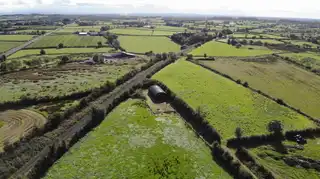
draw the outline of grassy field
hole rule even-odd
[[[201,63],[228,75],[235,79],[239,79],[243,82],[246,81],[252,87],[268,94],[274,97],[282,99],[290,105],[316,118],[320,118],[320,113],[319,109],[320,103],[320,77],[293,65],[287,63],[282,61],[272,62],[247,62],[239,60],[229,59],[218,59],[214,61],[201,61]]]
[[[320,54],[312,52],[305,52],[301,53],[290,53],[280,54],[280,56],[287,57],[288,57],[293,60],[297,61],[298,63],[302,64],[307,67],[310,67],[312,69],[320,69]]]
[[[180,50],[180,46],[171,41],[169,38],[165,37],[151,37],[131,36],[119,36],[120,45],[129,52],[146,53],[144,52],[153,51],[154,53],[171,52],[177,52]]]
[[[168,114],[153,115],[148,109],[142,100],[134,100],[131,99],[121,104],[107,116],[103,122],[78,143],[54,165],[49,170],[45,178],[123,178],[227,178],[231,178],[228,174],[223,171],[213,160],[209,149],[202,140],[196,137],[192,131],[187,129],[183,121],[176,115],[172,113]]]
[[[150,35],[148,36],[157,35],[169,36],[175,33],[176,32],[168,31],[160,31],[156,29],[153,31],[150,29],[138,29],[128,28],[124,28],[122,29],[113,29],[109,31],[111,32],[120,35]]]
[[[268,133],[266,127],[269,122],[273,120],[278,120],[282,122],[284,126],[284,130],[301,129],[308,127],[315,127],[314,123],[306,118],[256,93],[254,93],[248,89],[199,66],[183,60],[179,60],[179,61],[165,68],[152,77],[163,82],[179,96],[195,109],[200,108],[204,111],[206,118],[217,130],[221,134],[224,139],[234,137],[234,132],[237,127],[241,127],[244,132],[244,135],[248,135]]]
[[[84,31],[82,32],[87,32],[92,31],[99,32],[101,28],[101,26],[73,26],[69,27],[66,27],[56,32],[53,33],[73,33],[78,31],[79,32]]]
[[[2,53],[13,48],[23,44],[23,42],[0,42],[0,53]]]
[[[268,54],[272,54],[274,52],[273,51],[264,47],[248,46],[243,46],[239,48],[229,45],[225,43],[211,41],[192,51],[191,54],[195,56],[203,56],[206,52],[207,56],[255,56]],[[253,48],[254,49],[249,49],[249,48]]]
[[[313,169],[305,169],[301,167],[292,167],[286,164],[281,158],[291,156],[300,156],[309,157],[318,160],[320,156],[318,151],[320,144],[319,139],[314,139],[312,140],[308,140],[308,144],[304,145],[304,149],[300,150],[290,149],[288,154],[284,154],[277,152],[274,147],[269,145],[267,146],[263,146],[252,149],[250,149],[251,153],[258,159],[258,161],[262,164],[268,169],[278,178],[294,179],[301,178],[306,178],[319,179],[320,177],[319,173]],[[291,143],[291,146],[296,146],[297,144]],[[288,142],[283,143],[288,147]]]
[[[271,39],[259,39],[260,42],[261,41],[263,43],[276,44],[283,44],[283,42],[277,40]],[[258,41],[259,40],[252,40],[254,41]]]
[[[47,69],[40,69],[28,70],[0,76],[0,92],[1,90],[0,98],[0,102],[9,101],[15,101],[24,96],[31,97],[35,97],[48,96],[53,97],[67,95],[77,92],[84,91],[100,86],[108,81],[113,82],[117,79],[135,68],[138,68],[146,62],[140,59],[135,60],[127,60],[101,65],[88,65],[76,63],[72,63]]]
[[[44,49],[47,55],[53,55],[66,54],[70,54],[87,53],[106,53],[114,49],[110,48],[107,48],[105,47],[103,48],[71,48],[53,49]],[[17,52],[10,56],[9,55],[9,59],[23,57],[23,56],[34,55],[39,55],[40,57],[40,49],[31,49],[27,50],[21,50]]]
[[[31,35],[0,35],[0,41],[27,41],[33,38],[35,36]]]
[[[242,34],[235,33],[237,34],[231,34],[231,36],[233,36],[235,38],[247,38],[251,39],[252,37],[256,37],[257,39],[261,37],[260,36],[259,34],[248,34],[240,33]]]
[[[282,39],[286,37],[277,36],[279,35],[267,34],[262,34],[264,38],[269,38],[278,39]]]
[[[299,45],[299,46],[303,47],[304,43],[305,44],[311,45],[312,48],[317,48],[319,45],[309,42],[305,41],[291,40],[285,40],[286,42],[290,42],[295,45]]]
[[[98,41],[99,42],[102,42],[102,45],[106,46],[105,41],[106,43],[106,39],[104,37],[100,36],[87,36],[69,35],[55,35],[51,36],[46,36],[35,42],[28,47],[30,47],[34,48],[51,47],[57,47],[59,43],[63,43],[65,47],[80,47],[93,46],[97,46]]]

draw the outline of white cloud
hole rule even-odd
[[[157,13],[162,12],[178,12],[197,13],[202,14],[206,13],[211,14],[219,14],[223,13],[239,15],[273,16],[307,17],[316,18],[320,18],[320,0],[270,0],[266,1],[256,0],[200,0],[193,1],[189,0],[8,0],[0,0],[0,12],[3,13],[25,12],[35,10],[33,11],[41,10],[42,12],[55,13],[54,11],[59,11],[59,13],[75,13],[73,12],[76,8],[78,13],[109,13],[105,11],[114,12],[118,11],[121,12],[135,12],[139,11],[148,13],[153,12]],[[88,7],[87,10],[82,7]]]

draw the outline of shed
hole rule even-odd
[[[89,34],[86,32],[79,32],[79,34],[77,35],[82,36],[87,36]]]
[[[114,58],[132,58],[137,57],[133,54],[129,53],[123,51],[121,52],[120,52],[112,54],[103,54],[103,57],[107,59]]]
[[[150,96],[153,101],[158,102],[163,102],[167,99],[167,95],[163,89],[161,87],[157,85],[152,85],[154,86],[149,87],[148,91],[148,95]]]

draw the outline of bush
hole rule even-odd
[[[249,86],[248,82],[244,82],[243,86],[245,87],[249,87]]]
[[[59,43],[58,46],[59,49],[64,48],[64,44],[63,43]]]
[[[45,55],[46,53],[47,52],[43,49],[40,50],[40,55]]]
[[[67,56],[63,56],[60,61],[60,64],[65,64],[70,61],[69,57]]]
[[[193,60],[193,55],[192,54],[188,54],[187,56],[187,60]]]

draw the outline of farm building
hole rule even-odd
[[[125,52],[121,51],[123,52],[120,52],[112,54],[103,54],[103,56],[105,59],[120,58],[133,58],[137,56],[134,54],[129,53]]]
[[[149,87],[148,91],[148,95],[150,96],[153,101],[158,102],[164,102],[166,100],[167,96],[167,95],[163,90],[162,88],[157,85],[152,85],[154,86]]]
[[[77,35],[82,36],[87,36],[89,34],[86,32],[79,32],[79,34]]]
[[[100,36],[100,33],[98,32],[89,32],[88,34],[91,36]]]

